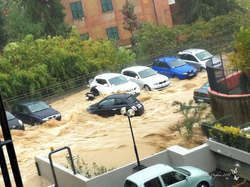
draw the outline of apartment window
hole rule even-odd
[[[84,14],[81,1],[77,1],[79,2],[74,2],[70,3],[72,13],[73,19],[80,19],[85,16],[84,15]]]
[[[107,33],[108,39],[114,39],[119,40],[119,35],[117,27],[110,27],[112,28],[108,28],[106,29]]]
[[[84,40],[88,40],[89,38],[89,34],[87,33],[83,33],[85,34],[80,34],[81,39]]]
[[[113,11],[113,7],[112,0],[101,0],[102,10],[104,12]]]

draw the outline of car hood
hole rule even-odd
[[[208,176],[209,174],[207,172],[195,167],[189,166],[181,166],[183,167],[178,167],[184,169],[190,172],[191,174],[191,176]]]
[[[129,91],[133,90],[133,89],[138,87],[136,83],[129,81],[126,83],[115,86],[113,86],[113,91],[118,92],[120,91],[123,92]]]
[[[152,76],[142,79],[141,79],[145,84],[149,85],[157,83],[162,83],[160,82],[168,81],[168,78],[166,76],[158,74]]]
[[[197,69],[192,66],[187,64],[186,65],[174,68],[172,68],[172,71],[176,73],[180,74],[188,72],[192,72]]]
[[[60,113],[52,108],[48,108],[46,109],[32,113],[32,115],[41,119],[47,118],[47,117],[60,114]]]
[[[201,93],[208,94],[208,89],[202,88],[198,88],[200,89],[196,89],[193,91]]]

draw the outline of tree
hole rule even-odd
[[[133,36],[134,32],[137,28],[138,26],[137,17],[135,13],[134,12],[134,5],[128,0],[126,0],[126,1],[122,9],[122,13],[124,16],[124,22],[123,20],[124,27],[123,27],[124,29],[129,31],[131,35],[131,42],[132,48],[135,44],[135,41]]]
[[[174,15],[174,20],[177,20],[181,22],[179,23],[189,24],[194,22],[198,20],[203,20],[207,21],[214,17],[221,15],[225,15],[231,11],[238,10],[236,9],[241,10],[241,9],[238,3],[234,0],[177,0],[177,3],[179,6],[176,13]]]
[[[5,45],[7,41],[6,34],[3,28],[4,26],[4,22],[3,15],[1,9],[0,10],[0,52],[2,50]]]
[[[65,15],[63,11],[64,8],[60,1],[61,0],[21,0],[22,2],[22,7],[27,10],[27,14],[30,18],[32,23],[37,24],[42,23],[44,27],[44,29],[45,35],[49,35],[53,36],[58,35],[63,35],[67,34],[70,30],[70,28],[64,23],[64,19]]]

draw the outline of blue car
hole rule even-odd
[[[53,118],[57,120],[61,120],[61,115],[59,112],[52,108],[46,103],[42,101],[37,100],[35,101],[24,101],[14,104],[12,108],[12,113],[18,118],[24,122],[24,123],[32,125],[41,124]]]
[[[155,60],[152,66],[152,69],[156,70],[159,73],[169,77],[169,78],[177,76],[179,79],[186,79],[191,78],[197,75],[197,69],[194,67],[186,63],[182,60],[176,57],[161,57],[163,58],[155,59]]]

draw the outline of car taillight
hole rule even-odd
[[[197,96],[200,94],[198,92],[194,92],[194,95]]]
[[[130,107],[135,111],[137,111],[137,107],[135,106]]]

